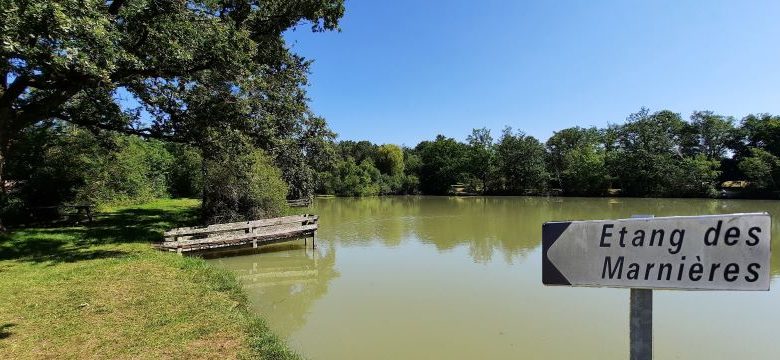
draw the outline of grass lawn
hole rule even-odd
[[[248,312],[244,294],[232,273],[212,267],[199,259],[158,252],[150,248],[149,243],[161,239],[162,230],[191,223],[198,205],[196,200],[159,200],[139,206],[112,208],[100,214],[92,225],[18,229],[0,237],[0,357],[5,358],[243,358],[284,359],[299,358],[264,325],[263,321]]]

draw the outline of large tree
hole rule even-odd
[[[46,119],[60,119],[91,129],[104,129],[199,144],[213,127],[229,127],[256,133],[256,141],[273,155],[287,148],[301,148],[301,143],[287,144],[276,140],[286,133],[296,133],[303,139],[309,128],[301,123],[316,124],[306,106],[305,94],[301,87],[306,81],[307,61],[291,52],[283,40],[282,32],[307,22],[313,31],[334,30],[344,12],[343,0],[203,0],[197,1],[175,0],[0,0],[0,186],[4,192],[4,163],[13,142],[24,129]]]
[[[437,135],[434,141],[424,141],[420,143],[415,147],[415,151],[420,157],[422,164],[419,170],[419,178],[422,192],[426,194],[437,195],[446,194],[449,190],[451,185],[456,183],[462,180],[467,170],[468,156],[468,146],[452,138],[448,138],[442,135]]]
[[[574,195],[599,195],[606,190],[608,179],[605,168],[605,157],[604,136],[603,132],[595,128],[588,128],[572,127],[555,132],[547,141],[548,159],[549,169],[558,186],[567,194]]]
[[[466,139],[469,146],[469,150],[468,171],[479,183],[481,193],[488,193],[493,189],[490,189],[490,178],[495,171],[495,145],[489,129],[483,127],[479,129],[472,129],[472,133],[468,135]]]
[[[768,114],[751,114],[742,119],[740,131],[741,141],[734,146],[738,156],[743,157],[747,157],[752,155],[751,148],[759,148],[766,151],[775,156],[780,157],[780,116]]]
[[[719,175],[717,160],[709,159],[708,155],[717,156],[721,151],[711,135],[702,136],[699,131],[690,132],[691,125],[685,122],[679,114],[666,110],[651,113],[643,108],[638,112],[630,115],[624,125],[611,127],[605,136],[607,150],[606,165],[625,194],[632,196],[692,196],[711,195],[714,190],[714,185]],[[707,136],[711,140],[702,140]]]
[[[496,154],[499,190],[507,194],[523,194],[539,192],[548,188],[549,175],[545,165],[545,148],[537,139],[520,131],[514,133],[510,127],[506,127],[496,145]]]
[[[733,118],[715,114],[710,111],[695,111],[690,117],[689,131],[690,137],[688,140],[693,154],[701,154],[712,160],[720,161],[726,154],[730,144],[732,144],[736,135]]]

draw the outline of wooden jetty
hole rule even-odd
[[[242,247],[251,248],[256,248],[261,245],[290,241],[301,238],[312,238],[312,247],[315,247],[314,238],[318,225],[318,215],[305,214],[244,222],[217,224],[200,227],[188,227],[172,229],[164,233],[164,241],[152,246],[165,251],[174,251],[180,254],[184,252],[203,251],[215,249],[238,248]]]

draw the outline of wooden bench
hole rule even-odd
[[[306,207],[310,206],[311,202],[309,198],[300,198],[302,199],[287,200],[287,202],[288,206],[293,207]]]
[[[83,203],[81,204],[65,204],[49,206],[39,206],[31,208],[30,211],[31,218],[38,220],[43,220],[50,219],[55,220],[63,217],[64,210],[76,210],[75,214],[71,213],[76,223],[79,223],[82,218],[86,217],[89,223],[93,223],[93,213],[95,206],[94,204]]]
[[[152,245],[161,250],[174,251],[178,253],[229,247],[250,246],[255,249],[260,245],[294,240],[300,238],[312,237],[312,247],[314,247],[314,236],[318,226],[318,216],[307,214],[242,222],[218,224],[199,227],[186,227],[173,229],[164,233],[164,242]]]

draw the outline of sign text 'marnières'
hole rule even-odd
[[[769,290],[770,278],[770,245],[771,219],[767,213],[668,217],[589,221],[551,222],[543,224],[543,284],[548,285],[595,286],[659,289],[739,290]]]

